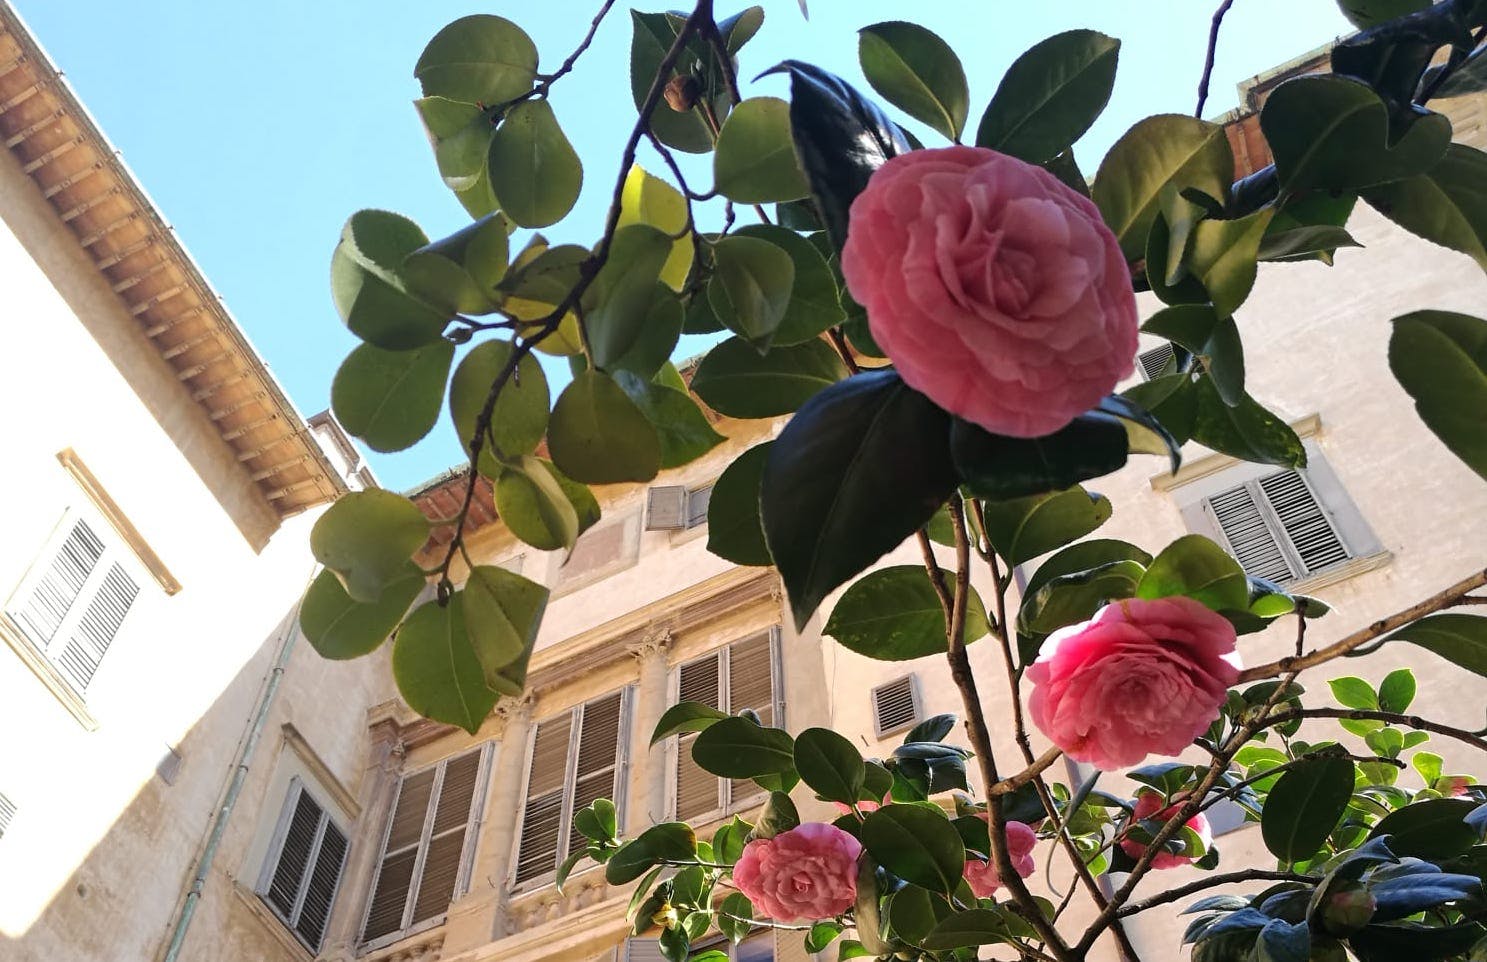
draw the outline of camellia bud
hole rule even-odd
[[[672,110],[681,113],[689,112],[697,103],[700,95],[700,86],[694,77],[677,75],[673,77],[667,84],[663,93],[665,100]]]
[[[1328,932],[1341,937],[1361,931],[1370,921],[1376,909],[1376,901],[1373,895],[1361,885],[1355,883],[1340,888],[1329,895],[1323,913],[1323,925]]]

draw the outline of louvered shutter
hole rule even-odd
[[[620,788],[619,781],[623,751],[621,743],[623,700],[620,691],[586,704],[581,708],[581,723],[573,785],[573,795],[569,811],[569,840],[564,856],[584,846],[587,840],[572,826],[572,816],[599,798],[615,800]]]
[[[697,735],[688,734],[679,737],[676,748],[675,818],[689,822],[720,808],[719,779],[696,764],[690,751]],[[678,701],[698,702],[722,710],[726,710],[721,697],[719,652],[683,665],[678,670]]]
[[[307,883],[295,929],[312,949],[318,949],[320,945],[344,865],[348,847],[346,836],[333,824],[326,820],[319,850]]]
[[[1173,346],[1169,341],[1156,347],[1140,353],[1137,358],[1137,363],[1143,377],[1149,381],[1161,375],[1176,355]]]
[[[86,523],[79,519],[74,525],[49,563],[46,570],[31,588],[27,596],[8,613],[35,644],[45,649],[50,643],[104,551],[103,543]]]
[[[1282,471],[1259,479],[1258,485],[1273,510],[1306,574],[1313,573],[1348,559],[1350,555],[1304,476],[1295,471]]]
[[[686,527],[690,529],[706,524],[713,486],[709,485],[689,492],[687,500],[687,516]]]
[[[727,649],[729,702],[726,710],[735,715],[746,709],[752,710],[757,713],[763,726],[770,727],[776,724],[775,699],[771,634],[766,632],[732,645]],[[736,806],[759,795],[762,790],[751,779],[731,780],[728,790],[730,806]]]
[[[676,485],[667,485],[648,488],[645,524],[646,530],[657,530],[678,529],[686,526],[688,505],[688,492],[684,486]]]
[[[139,592],[139,586],[118,563],[110,565],[102,583],[90,600],[72,632],[68,643],[56,657],[57,664],[80,692],[88,686]]]
[[[17,810],[15,805],[9,798],[0,793],[0,838],[4,835],[15,815]]]
[[[313,951],[318,951],[344,865],[347,848],[347,838],[330,820],[328,813],[296,780],[286,801],[285,824],[262,897],[292,931]]]
[[[481,761],[480,752],[470,752],[444,762],[413,913],[408,924],[416,924],[444,913],[453,899],[458,882],[468,827],[474,818],[473,810]]]
[[[566,712],[538,724],[533,741],[528,770],[528,783],[516,858],[515,881],[520,884],[555,870],[560,838],[565,785],[568,769],[569,744],[572,732],[572,712]]]
[[[624,962],[667,962],[657,939],[631,938],[626,941],[624,949]]]
[[[370,941],[401,930],[405,927],[403,923],[436,773],[436,769],[427,769],[402,779],[384,847],[384,852],[369,905],[363,936],[363,941]]]
[[[280,849],[279,855],[265,899],[287,920],[292,920],[301,887],[320,827],[322,810],[307,792],[299,791]]]
[[[873,689],[871,694],[876,734],[880,737],[908,728],[917,722],[920,714],[913,676],[909,675]]]
[[[805,933],[798,930],[775,929],[772,934],[773,962],[814,962],[815,956],[806,951],[804,943]],[[768,960],[771,956],[764,954],[753,955],[740,951],[737,955],[737,962],[755,962],[755,960]],[[755,936],[740,944],[739,949],[743,950]],[[770,939],[771,932],[759,933],[765,939]]]
[[[1292,580],[1296,575],[1247,485],[1241,485],[1210,497],[1207,503],[1212,516],[1229,544],[1230,552],[1248,575],[1280,583]]]

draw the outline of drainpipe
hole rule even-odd
[[[161,962],[177,962],[179,955],[232,812],[246,780],[252,757],[260,740],[298,635],[299,602],[295,604],[280,644],[279,652],[267,678],[244,741],[238,753],[228,786],[213,820],[207,840],[173,927],[168,948]]]

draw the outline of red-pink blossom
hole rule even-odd
[[[748,843],[733,870],[733,883],[750,899],[757,915],[785,923],[820,920],[834,917],[846,911],[856,899],[857,862],[862,850],[860,842],[850,834],[827,823],[804,823],[771,839],[756,839]]]
[[[1181,806],[1180,802],[1164,807],[1161,794],[1154,791],[1144,791],[1137,796],[1132,821],[1150,820],[1165,821],[1175,815]],[[1166,869],[1179,867],[1193,863],[1193,858],[1163,850],[1155,855],[1151,863],[1153,869]],[[1211,845],[1212,839],[1211,828],[1205,815],[1199,812],[1184,824],[1199,836],[1205,849]],[[1140,858],[1148,848],[1145,844],[1127,837],[1120,841],[1121,848],[1132,858]]]
[[[1134,765],[1150,754],[1178,755],[1214,721],[1239,673],[1235,628],[1227,619],[1189,597],[1170,597],[1158,599],[1128,599],[1106,605],[1089,621],[1058,630],[1047,639],[1036,662],[1027,669],[1026,677],[1034,686],[1029,703],[1030,715],[1039,729],[1070,757],[1107,770]]]
[[[1128,265],[1094,204],[1041,168],[987,149],[956,146],[912,151],[887,161],[853,202],[841,266],[850,294],[866,309],[870,330],[905,382],[943,408],[1002,436],[1033,437],[1051,434],[1094,405],[1132,371],[1138,331],[1138,316]]]
[[[1031,877],[1035,870],[1035,862],[1031,854],[1037,840],[1034,830],[1026,823],[1010,821],[1005,824],[1006,831],[1005,836],[1008,853],[1014,867],[1021,878]],[[964,869],[964,876],[976,898],[990,898],[1002,884],[994,862],[981,860],[972,856],[967,858]]]

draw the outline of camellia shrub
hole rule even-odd
[[[709,549],[731,563],[777,568],[797,624],[844,585],[824,631],[854,652],[891,660],[943,655],[962,697],[969,750],[945,743],[956,718],[926,719],[886,758],[867,758],[842,734],[816,727],[794,734],[686,701],[665,712],[654,738],[695,731],[694,760],[720,778],[751,779],[771,794],[751,821],[735,816],[706,840],[679,822],[620,837],[613,804],[598,800],[574,819],[587,844],[558,873],[595,859],[613,884],[635,883],[634,932],[656,931],[668,959],[723,962],[723,953],[690,949],[714,929],[737,940],[760,924],[793,928],[812,952],[836,943],[839,958],[974,959],[985,945],[1029,960],[1079,960],[1104,937],[1134,959],[1121,920],[1160,907],[1194,914],[1186,934],[1196,960],[1474,960],[1487,951],[1483,791],[1421,746],[1433,736],[1487,748],[1482,736],[1410,714],[1416,681],[1399,669],[1377,688],[1350,676],[1330,682],[1340,708],[1311,707],[1299,675],[1343,656],[1410,642],[1479,675],[1487,671],[1487,619],[1456,608],[1483,602],[1484,570],[1321,648],[1308,648],[1304,630],[1327,606],[1251,576],[1213,542],[1193,535],[1159,546],[1092,538],[1113,505],[1080,486],[1147,454],[1177,462],[1188,440],[1244,461],[1300,468],[1306,455],[1295,433],[1246,389],[1239,311],[1263,261],[1326,261],[1354,243],[1344,225],[1359,199],[1406,229],[1487,265],[1487,154],[1457,143],[1433,99],[1487,89],[1487,4],[1476,0],[1343,0],[1360,32],[1334,47],[1330,73],[1289,79],[1269,96],[1259,121],[1276,163],[1238,182],[1224,129],[1195,117],[1160,114],[1134,124],[1087,179],[1071,150],[1111,97],[1120,41],[1086,29],[1051,36],[1014,61],[972,132],[966,78],[949,44],[912,22],[880,23],[860,31],[860,65],[874,92],[921,126],[901,129],[867,94],[802,59],[747,69],[789,78],[790,100],[749,95],[739,70],[765,13],[757,6],[723,18],[704,0],[685,13],[632,12],[635,125],[615,156],[587,159],[614,187],[592,247],[549,243],[541,233],[573,208],[585,170],[550,108],[612,5],[606,2],[565,61],[552,67],[517,24],[492,14],[464,17],[437,33],[414,66],[437,169],[473,222],[433,241],[408,217],[374,209],[352,214],[332,257],[333,300],[360,344],[335,375],[331,401],[343,425],[376,451],[402,450],[426,435],[446,405],[470,458],[464,511],[431,521],[407,498],[377,489],[345,495],[315,525],[311,544],[324,569],[302,602],[302,629],[326,658],[355,658],[394,638],[391,662],[404,699],[425,716],[475,731],[500,697],[519,695],[548,595],[543,586],[465,555],[467,511],[479,477],[489,478],[502,523],[534,549],[566,551],[601,514],[590,485],[643,482],[704,455],[722,441],[697,401],[732,419],[791,417],[777,438],[741,454],[717,481],[709,510]],[[1439,442],[1487,479],[1487,320],[1421,309],[1394,320],[1388,364]],[[1229,799],[1256,820],[1277,868],[1221,872],[1205,811]],[[987,718],[965,646],[980,639],[1004,652],[1011,718]],[[1295,625],[1295,653],[1270,664],[1242,664],[1240,638],[1280,621]],[[1173,343],[1167,371],[1118,395],[1143,329]],[[1078,883],[1058,905],[1029,891],[1039,852],[1059,850]],[[1367,751],[1297,738],[1304,719],[1336,719]],[[841,812],[833,822],[802,822],[788,793],[800,783]],[[721,338],[684,377],[671,360],[683,331]],[[534,351],[567,358],[574,374],[554,399]],[[414,561],[435,525],[452,529],[443,561],[428,571]],[[1047,777],[1061,755],[1098,771],[1076,787]],[[1134,798],[1101,790],[1098,772],[1133,767]],[[873,566],[909,539],[922,547],[923,566]],[[1080,887],[1096,907],[1092,922],[1073,927],[1063,912]],[[1153,876],[1189,864],[1210,873],[1165,891]],[[1011,609],[1011,571],[1044,556]],[[1149,289],[1166,306],[1141,323],[1134,297]],[[984,600],[969,584],[972,566],[984,564],[995,591]],[[1018,755],[994,754],[992,726],[1011,732]],[[1035,755],[1029,724],[1054,746]],[[1196,744],[1202,763],[1171,760]],[[1425,787],[1396,783],[1411,766]],[[409,610],[430,582],[437,596]]]

